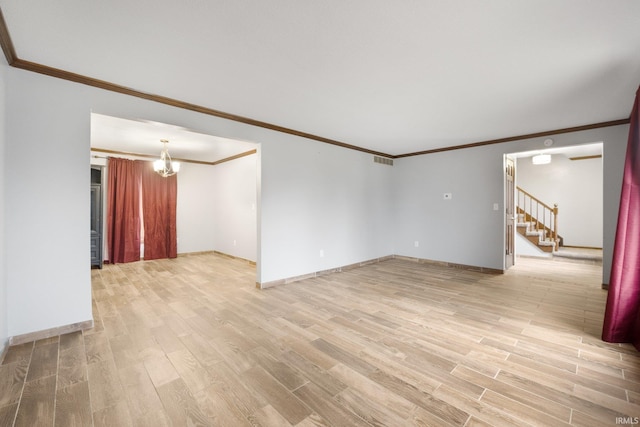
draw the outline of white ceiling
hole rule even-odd
[[[158,156],[163,147],[162,139],[168,140],[168,147],[171,158],[213,162],[234,156],[255,149],[257,144],[213,136],[199,133],[180,127],[163,123],[119,118],[100,114],[91,113],[91,147],[96,148],[138,154],[149,154]]]
[[[531,157],[540,154],[561,154],[568,158],[591,156],[603,156],[603,145],[602,141],[597,143],[586,144],[569,146],[565,147],[549,148],[531,151],[521,152],[511,154],[512,157],[521,158]]]
[[[488,0],[423,1],[355,0],[270,0],[170,1],[0,0],[0,6],[19,58],[154,94],[160,95],[394,155],[628,118],[640,80],[640,1],[634,0]]]

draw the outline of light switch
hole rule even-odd
[[[494,211],[498,211],[499,209],[499,205],[498,203],[494,203],[493,205],[493,209]]]

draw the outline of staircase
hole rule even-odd
[[[558,204],[551,207],[530,194],[519,187],[517,187],[516,225],[517,231],[544,252],[549,253],[556,252],[562,244],[562,238],[558,233],[558,227],[557,223],[558,215]]]

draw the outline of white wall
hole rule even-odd
[[[558,221],[559,234],[563,237],[565,246],[573,246],[602,247],[603,203],[602,159],[571,160],[562,154],[553,154],[551,163],[544,165],[533,165],[530,157],[517,159],[516,176],[517,185],[550,206],[557,202],[559,208]]]
[[[288,135],[278,135],[277,139],[261,147],[261,234],[259,266],[261,266],[261,283],[334,268],[393,254],[392,205],[391,177],[395,167],[374,163],[372,155],[314,141],[307,141]],[[322,249],[324,256],[319,255]]]
[[[613,127],[607,134],[607,139],[604,140],[603,155],[603,204],[604,208],[603,229],[603,284],[609,284],[611,272],[613,252],[614,247],[621,193],[623,172],[629,131],[629,125]]]
[[[90,205],[89,200],[89,105],[76,84],[39,76],[11,68],[7,70],[6,92],[5,191],[5,254],[7,282],[8,335],[12,336],[91,320],[90,255],[88,250]]]
[[[5,74],[8,68],[5,63],[0,63],[0,353],[1,355],[8,342],[7,309],[7,290],[5,266],[5,210],[7,205],[4,197],[5,181],[4,177],[6,168],[4,151],[5,147],[6,130],[5,109],[5,93],[6,89],[5,80]]]
[[[504,241],[503,156],[507,153],[544,149],[543,138],[528,139],[506,143],[398,159],[394,183],[395,200],[397,207],[395,218],[395,246],[397,254],[456,263],[500,269],[504,267]],[[608,283],[611,267],[611,263],[628,130],[628,125],[611,127],[552,136],[555,147],[583,144],[603,141],[604,158],[603,167],[603,204],[604,208],[603,225],[603,283]],[[452,192],[452,200],[446,201],[442,198],[444,192]],[[493,211],[492,205],[495,201],[499,203],[499,212]],[[418,248],[413,245],[417,239],[421,243]]]
[[[492,147],[481,147],[398,159],[394,176],[395,230],[395,254],[432,260],[499,269],[503,268],[503,183],[502,157],[497,149]],[[452,199],[444,200],[444,193],[451,193]],[[493,203],[499,203],[499,210],[493,211]]]
[[[176,221],[178,244],[178,254],[194,252],[211,251],[215,249],[215,206],[211,191],[215,181],[215,166],[182,162],[180,171],[177,178],[178,187],[177,192],[177,206]]]
[[[206,191],[201,193],[200,197],[208,198],[214,209],[214,213],[210,221],[215,230],[214,249],[220,252],[252,261],[257,261],[257,167],[258,155],[254,154],[210,167],[213,173],[213,177]]]

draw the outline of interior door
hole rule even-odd
[[[102,246],[103,248],[102,229],[102,169],[98,167],[91,167],[91,216],[90,222],[91,228],[90,232],[91,240],[90,248],[91,256],[91,266],[94,267],[102,268],[103,263]]]
[[[515,161],[507,156],[505,159],[505,224],[506,228],[505,237],[505,269],[507,269],[514,265],[515,259],[515,206]]]

